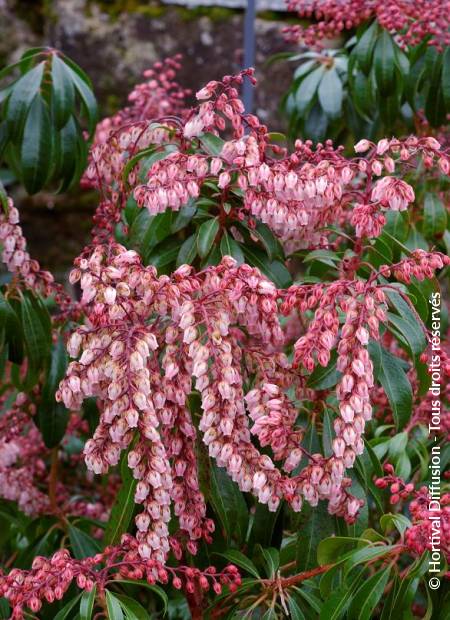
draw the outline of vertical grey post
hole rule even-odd
[[[247,0],[247,5],[245,13],[244,30],[244,68],[254,67],[255,59],[255,6],[256,0]],[[245,79],[243,87],[243,100],[246,113],[252,113],[253,107],[253,88],[248,79]]]

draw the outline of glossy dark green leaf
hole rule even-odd
[[[327,508],[324,502],[320,502],[317,507],[312,507],[305,502],[302,509],[299,519],[299,523],[297,527],[297,548],[296,557],[297,569],[299,572],[308,570],[317,565],[317,552],[320,542],[325,538],[333,533],[333,523],[329,516]]]
[[[205,258],[211,249],[217,234],[219,230],[219,221],[217,217],[206,220],[199,228],[197,238],[197,247],[200,257]]]
[[[116,594],[115,596],[118,600],[122,609],[125,614],[126,620],[151,620],[150,614],[146,611],[142,605],[132,598],[128,596],[121,594]]]
[[[56,127],[59,129],[65,126],[69,120],[69,118],[75,111],[75,93],[74,86],[66,65],[57,54],[52,54],[52,61],[51,75],[52,81],[52,106]]]
[[[179,231],[186,227],[192,219],[195,214],[197,210],[197,207],[193,200],[179,210],[178,213],[174,214],[174,219],[171,226],[171,233],[174,234]]]
[[[19,79],[13,86],[8,102],[7,117],[12,138],[16,143],[19,140],[31,105],[33,101],[38,94],[43,76],[45,62],[41,62]]]
[[[267,572],[268,578],[275,578],[280,564],[280,555],[278,550],[274,548],[261,548],[261,553],[263,557]]]
[[[69,601],[54,617],[54,620],[67,620],[65,619],[69,617],[69,615],[72,610],[77,604],[81,597],[81,593],[74,598]]]
[[[177,267],[186,264],[191,265],[197,255],[197,232],[186,239],[180,248],[177,256],[176,263]]]
[[[383,570],[375,572],[356,592],[349,608],[348,615],[349,620],[370,620],[373,616],[373,612],[381,600],[392,569],[390,565],[389,567]]]
[[[67,67],[69,77],[70,77],[76,91],[82,103],[83,109],[87,119],[89,133],[92,134],[95,129],[98,115],[97,104],[95,97],[90,84],[80,77],[80,73],[74,70],[73,66],[74,62],[69,64],[67,57],[64,57],[63,59]]]
[[[0,334],[4,334],[5,341],[8,345],[8,356],[9,360],[17,364],[22,364],[24,350],[23,343],[23,337],[21,325],[17,315],[8,301],[0,291]]]
[[[169,209],[164,212],[156,215],[150,221],[147,229],[143,237],[141,246],[145,262],[155,246],[166,238],[171,232],[171,228],[173,216],[173,211]]]
[[[305,616],[300,606],[292,595],[288,594],[287,599],[288,608],[290,613],[290,617],[294,620],[306,620]]]
[[[163,613],[164,615],[168,612],[169,600],[167,595],[163,588],[157,585],[150,585],[147,581],[139,580],[123,579],[119,579],[115,581],[118,583],[128,585],[136,587],[140,587],[150,591],[158,596],[162,601],[164,606]]]
[[[379,349],[369,348],[373,363],[379,367],[378,379],[382,386],[388,398],[393,414],[397,429],[402,429],[408,421],[411,415],[412,407],[412,390],[411,385],[398,358],[394,356],[383,348],[381,346]],[[380,355],[379,359],[376,358]]]
[[[283,259],[284,257],[283,249],[278,239],[274,235],[270,228],[266,224],[259,223],[255,229],[251,229],[251,234],[259,240],[263,246],[267,253],[269,260],[272,260],[276,258],[280,258]]]
[[[93,556],[100,552],[100,547],[98,542],[89,535],[74,525],[69,524],[68,529],[69,537],[74,557],[78,559],[82,559],[86,557]]]
[[[442,62],[442,92],[445,105],[447,112],[450,111],[450,47],[447,47],[444,52]]]
[[[124,620],[124,617],[121,604],[119,598],[108,590],[105,591],[106,602],[106,606],[109,620]]]
[[[206,132],[200,135],[199,139],[202,145],[209,154],[214,156],[218,156],[222,151],[223,147],[225,143],[222,139],[214,134]]]
[[[52,162],[52,132],[49,113],[47,105],[40,95],[36,95],[31,104],[28,113],[25,123],[21,148],[21,176],[26,189],[29,194],[33,194],[40,190],[45,184],[48,178]]]
[[[174,239],[171,238],[156,246],[152,252],[146,256],[146,265],[153,265],[159,272],[173,264],[174,264],[181,249],[182,243]]]
[[[361,581],[361,574],[352,581],[350,585],[336,591],[326,600],[320,611],[319,620],[339,620],[344,617],[351,602],[355,592]]]
[[[58,190],[61,193],[67,190],[75,184],[79,179],[83,170],[84,170],[87,157],[87,148],[82,136],[81,130],[73,116],[71,117],[63,128],[58,132],[59,140],[59,147],[58,151],[60,160],[59,167],[57,172],[61,181],[61,185]]]
[[[424,209],[423,232],[425,237],[432,238],[438,235],[442,235],[446,229],[447,225],[447,212],[442,202],[435,193],[426,193],[424,203]]]
[[[95,585],[89,592],[84,592],[81,599],[80,604],[80,620],[91,620],[97,591]]]
[[[378,25],[375,19],[359,38],[357,44],[352,52],[356,57],[358,64],[367,75],[371,69],[373,52],[378,33]]]
[[[118,493],[109,518],[108,524],[105,531],[104,538],[105,543],[113,545],[118,543],[122,535],[127,532],[133,517],[135,507],[134,496],[137,482],[133,477],[131,471],[128,467],[126,454],[122,457],[121,472],[122,485]]]
[[[341,80],[335,67],[330,69],[326,70],[318,88],[318,96],[320,104],[322,108],[329,118],[334,119],[338,117],[342,112],[343,88]]]
[[[38,404],[36,422],[41,432],[44,442],[48,448],[52,448],[58,444],[64,436],[68,420],[69,413],[65,406],[61,403],[57,403],[55,399],[55,393],[58,388],[59,384],[65,373],[68,360],[65,345],[61,335],[52,349],[50,367],[44,384],[42,390],[40,400]]]
[[[374,55],[374,62],[375,74],[378,88],[382,96],[391,95],[395,87],[395,70],[394,43],[392,37],[387,30],[383,29],[379,35],[375,46]]]
[[[243,495],[236,483],[232,481],[225,470],[216,466],[215,463],[211,462],[210,469],[210,478],[209,499],[215,512],[218,517],[224,532],[228,540],[241,544],[245,539],[248,526],[248,509]]]
[[[292,279],[290,273],[282,262],[277,260],[271,261],[263,251],[253,247],[244,246],[243,249],[246,260],[250,265],[256,267],[273,282],[275,283],[278,288],[288,288],[292,283]]]
[[[216,554],[225,558],[231,563],[241,568],[250,574],[257,578],[261,577],[256,567],[251,560],[238,550],[231,549],[225,552]]]
[[[41,304],[37,300],[33,295],[28,293],[23,296],[20,305],[21,321],[29,369],[30,373],[36,372],[37,373],[45,369],[49,363],[51,351],[51,338],[50,319],[47,309]]]
[[[245,263],[245,258],[242,250],[239,244],[225,231],[221,240],[220,247],[222,257],[223,256],[230,256],[236,260],[240,264]]]

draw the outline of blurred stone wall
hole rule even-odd
[[[132,86],[139,81],[143,71],[159,59],[178,53],[183,54],[183,68],[179,76],[180,82],[195,91],[208,81],[238,71],[242,67],[244,11],[219,6],[190,8],[165,4],[156,1],[126,0],[0,0],[0,66],[17,59],[24,50],[32,46],[51,45],[61,49],[82,66],[92,79],[99,102],[101,116],[108,115],[123,105]],[[39,255],[45,252],[49,266],[64,266],[72,259],[75,248],[84,244],[89,224],[89,217],[92,207],[92,198],[77,194],[73,196],[53,198],[40,195],[23,201],[33,204],[33,210],[24,210],[27,227],[32,235],[31,242]],[[284,123],[279,113],[280,100],[290,81],[291,71],[287,63],[265,65],[271,55],[289,49],[281,34],[285,12],[266,12],[258,14],[256,21],[256,74],[259,82],[255,98],[255,112],[275,131],[283,131]],[[79,230],[73,224],[80,209],[86,214]],[[52,247],[48,245],[49,224],[54,234]],[[56,208],[50,213],[47,206],[56,203]],[[67,234],[72,235],[68,244],[63,241]],[[36,220],[42,216],[42,225]]]

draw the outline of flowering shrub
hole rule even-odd
[[[295,137],[302,136],[318,140],[331,137],[349,145],[354,137],[378,139],[383,136],[408,132],[427,134],[430,126],[437,128],[444,125],[450,110],[449,92],[450,76],[449,20],[450,6],[447,0],[390,0],[386,1],[370,0],[287,0],[287,8],[309,23],[305,26],[296,24],[283,29],[289,42],[305,45],[308,50],[279,55],[291,62],[300,62],[294,72],[292,84],[282,104],[289,117],[291,134]]]
[[[245,113],[238,92],[244,79],[254,80],[252,70],[209,83],[196,94],[198,105],[187,110],[184,91],[174,79],[179,59],[170,59],[145,73],[147,81],[135,88],[127,108],[97,126],[82,183],[100,193],[90,241],[75,260],[70,280],[76,299],[29,255],[14,203],[3,191],[0,230],[3,263],[10,275],[0,294],[3,375],[0,459],[1,516],[8,535],[2,543],[3,570],[0,582],[5,617],[80,618],[231,618],[385,618],[440,613],[443,602],[425,579],[429,550],[433,551],[427,512],[428,446],[443,446],[448,430],[448,390],[434,394],[437,367],[445,380],[450,371],[444,340],[445,316],[439,329],[441,285],[450,261],[444,189],[450,166],[449,153],[433,136],[359,141],[351,158],[340,147],[297,140],[290,151],[256,117]],[[440,504],[442,555],[437,566],[443,579],[449,557],[448,496]],[[427,437],[430,408],[435,411],[433,434]]]

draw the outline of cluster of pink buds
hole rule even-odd
[[[448,12],[450,7],[447,0],[378,0],[286,0],[288,10],[296,12],[301,19],[313,19],[315,22],[305,28],[299,25],[289,26],[284,29],[287,38],[292,41],[302,41],[311,46],[317,46],[323,38],[336,38],[344,30],[350,30],[367,21],[375,19],[382,28],[396,35],[402,45],[416,46],[425,38],[429,39],[428,43],[441,49],[450,43]]]
[[[130,535],[124,535],[120,545],[113,547],[106,547],[102,553],[80,560],[73,559],[67,550],[60,550],[49,559],[39,556],[35,557],[30,570],[13,569],[6,575],[0,573],[0,594],[5,597],[13,608],[11,620],[22,620],[28,616],[27,608],[35,614],[40,610],[44,602],[52,603],[63,598],[71,584],[75,582],[79,589],[89,592],[96,586],[98,593],[102,596],[108,583],[115,580],[128,579],[138,580],[143,579],[152,585],[158,582],[165,584],[171,582],[176,589],[182,589],[189,595],[198,589],[205,590],[212,588],[216,594],[220,594],[224,585],[233,591],[241,584],[241,578],[235,565],[228,565],[221,571],[211,566],[202,571],[196,568],[181,566],[175,568],[166,566],[153,559],[143,559],[138,552],[137,543]]]
[[[98,123],[94,139],[94,145],[105,143],[113,132],[123,127],[140,121],[161,119],[168,116],[177,116],[183,113],[186,106],[185,99],[190,94],[189,90],[182,88],[176,80],[176,74],[181,68],[181,55],[177,55],[154,64],[152,68],[145,71],[143,75],[146,81],[136,85],[128,96],[129,105],[110,117],[104,119]]]
[[[438,252],[428,252],[421,249],[417,249],[412,252],[410,257],[393,266],[384,266],[380,268],[380,273],[388,278],[392,273],[396,279],[407,284],[411,282],[411,278],[413,277],[420,281],[427,279],[432,278],[435,271],[440,269],[450,264],[450,257]]]
[[[51,273],[42,269],[37,261],[31,258],[27,250],[27,243],[19,223],[19,211],[14,207],[12,199],[7,197],[8,208],[6,213],[0,212],[0,239],[3,249],[1,258],[6,267],[24,287],[38,292],[46,297],[54,295],[57,303],[63,308],[68,309],[74,304],[61,285],[55,282]]]
[[[414,484],[405,482],[400,477],[395,475],[393,466],[389,463],[385,463],[383,468],[385,472],[385,476],[376,479],[375,482],[376,486],[381,489],[385,489],[388,487],[391,494],[390,503],[394,505],[398,503],[401,500],[407,500],[414,490]]]

